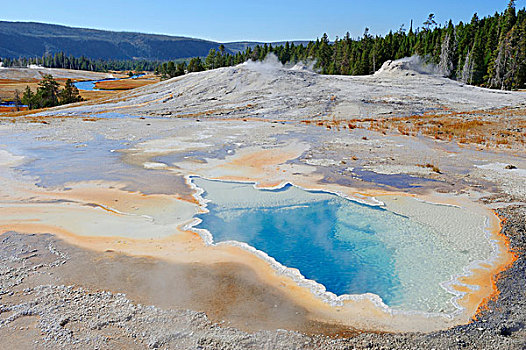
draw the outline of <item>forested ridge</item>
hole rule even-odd
[[[41,57],[48,54],[55,54],[61,52],[78,57],[83,56],[90,59],[119,60],[131,60],[140,59],[153,61],[157,60],[161,61],[199,56],[205,56],[211,48],[219,48],[219,43],[206,40],[187,37],[130,32],[123,32],[71,27],[53,24],[32,22],[12,22],[0,20],[0,57],[15,59],[19,57]]]
[[[439,73],[447,77],[469,84],[499,89],[524,89],[526,82],[526,9],[516,10],[515,0],[511,0],[504,11],[480,19],[476,13],[469,22],[437,24],[433,14],[419,27],[414,28],[412,23],[408,29],[403,26],[396,31],[391,31],[386,36],[371,35],[367,27],[362,36],[353,39],[349,33],[331,42],[326,34],[315,41],[298,45],[287,42],[281,45],[262,44],[234,53],[222,44],[216,49],[212,48],[206,57],[196,57],[184,60],[162,62],[147,60],[114,60],[92,59],[84,57],[77,58],[60,53],[37,58],[3,59],[4,66],[36,64],[54,68],[64,68],[100,71],[115,70],[154,71],[164,78],[170,78],[188,73],[240,64],[248,60],[261,61],[270,53],[274,53],[283,64],[292,64],[302,61],[315,63],[315,67],[321,74],[350,75],[365,75],[374,73],[385,62],[415,55],[422,57],[425,61],[437,65]]]
[[[146,60],[115,60],[91,59],[83,56],[79,57],[75,57],[72,55],[67,55],[63,52],[59,52],[54,54],[48,54],[41,57],[23,57],[14,59],[8,58],[2,59],[3,67],[27,67],[31,65],[36,65],[51,68],[59,68],[102,72],[106,72],[111,70],[120,71],[152,71],[162,63],[160,61]]]

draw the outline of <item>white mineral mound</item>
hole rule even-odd
[[[82,114],[106,111],[134,115],[204,118],[210,116],[245,118],[250,117],[266,118],[276,120],[291,119],[334,118],[347,119],[368,117],[368,118],[405,115],[446,108],[457,111],[495,108],[516,105],[524,101],[526,93],[499,91],[469,86],[438,76],[426,73],[425,67],[414,58],[386,63],[377,74],[368,76],[334,76],[320,75],[310,70],[307,64],[300,64],[290,68],[282,66],[274,57],[262,62],[248,62],[236,66],[189,74],[124,93],[99,105],[84,105],[74,108],[63,107],[58,109],[61,114]]]
[[[375,74],[376,76],[389,74],[392,75],[409,75],[413,76],[417,74],[434,74],[438,75],[438,69],[435,65],[427,63],[419,56],[413,56],[393,61],[394,60],[390,60],[386,61],[382,66]]]

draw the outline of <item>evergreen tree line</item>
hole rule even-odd
[[[526,81],[526,9],[516,10],[515,1],[511,0],[505,11],[481,19],[475,14],[469,23],[461,23],[454,25],[451,20],[444,26],[436,24],[435,17],[432,13],[420,28],[406,30],[403,25],[397,32],[392,31],[385,36],[372,36],[367,28],[361,38],[353,39],[348,32],[344,37],[331,42],[326,34],[305,46],[287,42],[283,45],[275,46],[265,44],[234,54],[226,53],[223,45],[218,50],[212,49],[204,60],[195,57],[188,63],[165,62],[155,69],[165,79],[186,73],[235,65],[250,60],[261,61],[270,53],[274,53],[283,64],[315,60],[315,67],[323,74],[350,75],[365,75],[374,73],[385,62],[415,55],[421,56],[429,63],[436,64],[442,75],[469,84],[507,90],[524,88]]]
[[[326,33],[320,38],[305,45],[295,45],[289,42],[279,46],[264,44],[233,54],[226,51],[224,46],[220,45],[218,50],[212,49],[206,57],[197,57],[182,62],[172,61],[161,63],[157,61],[115,60],[90,59],[83,57],[78,58],[62,53],[35,58],[2,59],[4,67],[27,66],[34,63],[45,67],[75,69],[106,72],[112,70],[154,71],[164,79],[179,76],[186,73],[237,65],[248,60],[261,61],[270,53],[275,54],[283,64],[304,61],[314,61],[316,69],[323,74],[350,75],[365,75],[374,73],[386,61],[417,55],[436,65],[444,76],[469,84],[507,90],[525,88],[526,80],[526,9],[516,10],[515,0],[510,0],[505,11],[481,19],[475,14],[469,23],[461,22],[455,25],[450,21],[445,25],[438,25],[432,13],[419,29],[412,26],[407,30],[402,26],[395,32],[391,31],[385,36],[372,36],[367,28],[360,38],[351,38],[349,33],[331,43]]]
[[[74,85],[70,78],[67,80],[63,89],[60,89],[59,83],[55,81],[52,75],[44,75],[42,80],[39,82],[37,90],[34,94],[28,85],[20,99],[18,92],[15,92],[15,103],[17,106],[22,105],[27,105],[29,109],[33,109],[50,107],[77,102],[83,101],[82,97],[80,96],[79,91]]]
[[[225,45],[221,44],[218,49],[212,49],[204,60],[200,57],[191,58],[188,62],[185,61],[177,63],[171,61],[160,64],[155,70],[155,74],[161,75],[161,79],[167,79],[183,75],[186,73],[196,72],[223,67],[232,66],[245,62],[250,58],[247,54],[250,50],[234,54],[226,53]]]
[[[48,54],[41,57],[23,57],[14,59],[6,58],[1,60],[4,67],[27,67],[30,65],[39,65],[48,68],[60,68],[78,70],[94,71],[99,72],[132,70],[133,71],[153,71],[159,65],[159,61],[139,60],[113,60],[93,59],[87,58],[83,56],[78,58],[60,52],[53,54]]]

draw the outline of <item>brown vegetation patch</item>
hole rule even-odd
[[[8,106],[0,106],[0,113],[6,113],[14,112],[23,111],[27,110],[27,107],[18,107]]]
[[[99,91],[96,90],[92,91],[80,90],[80,94],[83,99],[87,101],[96,100],[102,98],[113,96],[118,92],[115,91],[107,91],[103,90]]]
[[[495,147],[500,148],[504,145],[509,148],[523,147],[526,141],[526,119],[521,116],[526,115],[524,110],[506,110],[502,109],[494,111],[474,111],[462,113],[427,114],[402,118],[395,118],[371,122],[371,129],[388,130],[395,130],[404,135],[413,136],[422,135],[432,137],[438,140],[456,141],[462,144],[473,144],[488,147]]]
[[[146,79],[136,78],[138,79],[133,79],[113,80],[103,81],[95,83],[95,88],[102,90],[128,90],[136,88],[154,84],[160,81],[158,78],[150,78]]]
[[[38,84],[38,80],[34,79],[24,81],[20,80],[0,79],[0,100],[10,101],[14,101],[14,95],[16,90],[18,90],[21,97],[26,86],[30,86],[33,91],[36,91]]]
[[[446,109],[438,111],[404,117],[382,118],[375,119],[369,118],[344,119],[340,120],[332,119],[302,120],[305,125],[313,124],[335,130],[360,128],[384,133],[388,131],[395,132],[407,136],[427,136],[439,140],[453,141],[462,144],[470,144],[493,148],[501,148],[510,149],[523,148],[526,143],[526,108],[502,108],[488,111],[479,110],[464,112],[453,112]]]

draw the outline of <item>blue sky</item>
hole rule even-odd
[[[225,0],[140,0],[92,0],[86,1],[24,0],[22,1],[4,1],[0,9],[0,19],[11,21],[35,21],[73,26],[123,31],[132,31],[187,36],[225,42],[242,40],[267,41],[314,39],[327,32],[332,40],[336,35],[343,36],[348,30],[353,37],[360,36],[368,26],[373,34],[386,34],[390,29],[397,30],[403,23],[407,29],[412,18],[416,27],[422,24],[430,13],[435,13],[438,23],[443,23],[451,18],[455,21],[469,21],[476,11],[480,17],[504,10],[509,0],[440,0],[436,1],[414,0],[400,0],[396,1],[380,0],[339,0],[325,1],[303,0],[261,0],[257,1]],[[517,0],[517,8],[526,7],[526,0]]]

